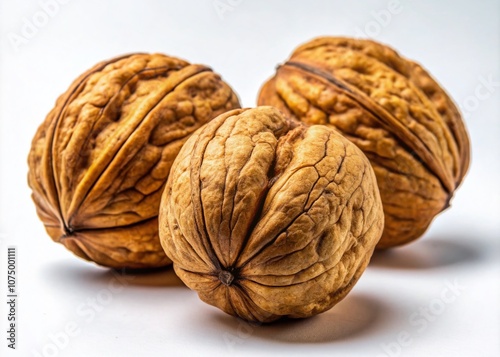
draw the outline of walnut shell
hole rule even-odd
[[[202,300],[230,314],[252,321],[269,322],[284,316],[299,318],[311,316],[329,309],[349,292],[366,267],[383,230],[383,211],[374,173],[367,159],[359,149],[333,129],[321,125],[309,126],[286,118],[274,107],[261,107],[254,109],[238,109],[223,114],[206,124],[190,137],[175,160],[161,200],[159,220],[161,242],[167,254],[174,263],[174,270],[187,286],[197,291]]]
[[[210,68],[160,54],[131,54],[100,63],[76,79],[65,93],[61,95],[34,137],[28,160],[29,166],[28,181],[39,216],[53,240],[61,243],[78,256],[105,266],[138,268],[159,267],[170,263],[159,243],[157,221],[158,210],[162,190],[165,184],[173,161],[184,142],[197,128],[222,112],[239,107],[237,96]]]
[[[259,105],[273,105],[295,118],[310,124],[332,124],[364,152],[372,164],[377,178],[385,214],[385,229],[377,248],[388,248],[409,242],[421,236],[438,213],[447,208],[454,191],[461,182],[468,168],[470,152],[468,136],[459,112],[450,98],[434,79],[419,65],[398,55],[394,50],[372,41],[343,38],[319,38],[298,47],[287,62],[278,68],[276,74],[262,87],[258,100]]]

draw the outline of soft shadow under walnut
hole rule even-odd
[[[453,265],[464,265],[473,263],[481,260],[482,252],[476,245],[472,244],[470,239],[442,239],[429,237],[429,239],[424,239],[414,244],[410,247],[406,246],[390,250],[376,250],[368,267],[373,268],[380,268],[418,270],[435,269]]]
[[[383,321],[385,317],[392,314],[390,307],[373,297],[367,295],[353,293],[326,313],[307,319],[286,319],[278,321],[270,325],[264,325],[251,323],[238,319],[233,319],[221,314],[214,315],[213,319],[231,334],[239,339],[240,344],[244,345],[244,339],[262,339],[295,344],[312,344],[342,342],[372,334],[376,329],[379,334],[389,327]]]
[[[64,261],[57,261],[45,267],[45,273],[48,277],[64,284],[86,284],[90,287],[107,287],[110,282],[117,281],[126,288],[126,286],[172,287],[186,287],[175,274],[172,267],[144,270],[138,270],[122,269],[118,270],[112,269],[106,269],[98,267],[87,267],[69,264]]]

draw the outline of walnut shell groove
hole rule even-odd
[[[207,66],[190,64],[183,60],[160,54],[137,53],[116,58],[98,64],[77,78],[66,92],[61,95],[34,137],[28,160],[29,168],[28,181],[39,216],[53,240],[61,243],[78,256],[105,266],[117,268],[147,268],[163,266],[170,263],[161,247],[158,236],[158,209],[162,191],[168,176],[172,162],[183,144],[196,129],[214,117],[230,109],[239,108],[238,98],[228,85]]]
[[[333,129],[320,125],[308,126],[287,118],[273,107],[260,107],[253,109],[238,109],[222,114],[195,132],[188,140],[175,160],[162,197],[159,217],[161,242],[178,276],[206,302],[228,313],[250,321],[270,322],[284,316],[299,318],[315,315],[331,308],[350,291],[366,267],[383,230],[383,211],[374,173],[367,159],[359,149]]]

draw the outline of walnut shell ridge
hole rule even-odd
[[[174,265],[175,271],[188,287],[198,292],[202,300],[228,313],[250,321],[269,322],[285,316],[296,318],[308,317],[330,309],[350,291],[366,267],[383,230],[383,211],[374,173],[366,157],[358,148],[333,129],[322,125],[309,126],[287,118],[274,107],[259,107],[254,109],[238,109],[222,114],[195,132],[188,140],[175,160],[162,197],[159,218],[161,243]]]
[[[377,178],[385,214],[385,229],[377,248],[387,248],[407,243],[421,236],[438,213],[447,208],[454,192],[461,182],[468,169],[470,152],[468,135],[460,114],[452,100],[440,86],[419,64],[399,56],[395,51],[384,45],[368,40],[327,37],[313,40],[298,47],[285,64],[279,66],[274,76],[262,86],[258,100],[259,105],[273,105],[287,114],[308,124],[327,124],[335,127],[364,152],[372,164]]]
[[[216,116],[230,109],[239,108],[237,96],[210,68],[202,65],[193,65],[183,60],[160,54],[137,53],[116,58],[98,64],[77,78],[65,93],[61,95],[34,137],[28,160],[29,166],[28,181],[37,212],[51,238],[55,241],[61,243],[79,257],[113,268],[149,268],[171,264],[160,244],[158,234],[158,210],[162,190],[166,182],[172,163],[183,144],[196,129]]]

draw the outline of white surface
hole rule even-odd
[[[499,1],[401,1],[401,11],[383,19],[376,14],[389,9],[387,1],[281,1],[219,0],[230,7],[220,18],[212,0],[188,1],[128,1],[66,0],[31,37],[17,47],[12,44],[12,34],[20,35],[26,21],[32,21],[42,11],[39,1],[1,0],[0,99],[1,146],[0,299],[0,356],[14,356],[50,356],[181,356],[238,355],[411,356],[500,356],[500,289],[499,218],[500,144]],[[245,106],[253,106],[260,84],[273,73],[275,65],[285,60],[295,46],[318,35],[359,35],[364,28],[371,37],[396,47],[403,55],[421,62],[440,81],[460,105],[478,103],[465,118],[472,138],[473,158],[469,173],[453,201],[453,207],[438,217],[426,235],[414,244],[375,258],[351,294],[331,311],[304,321],[252,327],[201,302],[195,294],[180,284],[171,271],[126,277],[120,283],[111,272],[78,259],[50,240],[36,216],[26,181],[26,160],[33,134],[58,97],[76,76],[100,60],[133,51],[159,51],[211,66],[235,88]],[[6,349],[6,246],[17,245],[19,260],[18,351]],[[482,100],[471,99],[482,80],[491,78],[498,83],[488,91],[479,88]],[[59,334],[69,326],[78,332],[67,340]],[[455,282],[464,287],[455,294],[445,289]],[[58,336],[60,348],[51,349],[51,336]],[[431,308],[431,315],[423,319],[421,308]]]

